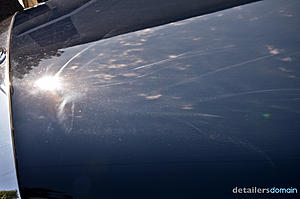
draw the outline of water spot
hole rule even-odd
[[[160,97],[163,95],[159,94],[158,95],[146,96],[146,99],[152,100],[160,98]]]
[[[190,104],[186,104],[188,105],[183,105],[181,108],[181,109],[186,110],[192,110],[193,108],[194,107]]]
[[[282,58],[281,61],[287,62],[291,62],[292,60],[292,58],[290,57],[284,57],[286,58]]]
[[[275,55],[279,54],[279,50],[275,48],[272,46],[268,45],[267,48],[270,54]]]
[[[169,55],[168,57],[171,59],[177,58],[179,56],[177,55]]]
[[[201,39],[201,37],[196,37],[192,39],[195,41],[197,41]]]
[[[138,75],[135,73],[124,73],[126,74],[122,74],[122,76],[127,77],[133,77]]]
[[[291,71],[283,67],[281,67],[277,68],[283,72],[287,72],[287,73],[291,72]]]
[[[142,93],[137,95],[143,97],[148,96],[146,94]]]
[[[70,69],[74,70],[78,68],[80,66],[75,65],[70,67],[72,68]]]

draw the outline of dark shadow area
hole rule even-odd
[[[72,199],[72,196],[69,195],[65,193],[51,190],[50,189],[38,188],[24,188],[26,189],[22,190],[22,197],[25,198],[33,198],[31,199],[38,198],[56,199]]]
[[[16,16],[12,36],[12,49],[19,49],[13,51],[12,55],[15,63],[13,66],[12,75],[20,78],[34,67],[36,67],[41,59],[48,59],[54,56],[59,56],[62,51],[58,52],[58,49],[65,48],[111,37],[135,31],[160,25],[210,13],[236,6],[256,1],[258,0],[241,0],[237,1],[231,0],[216,0],[202,1],[194,0],[182,1],[178,0],[168,1],[150,0],[141,2],[137,0],[125,0],[127,1],[115,0],[110,1],[104,0],[99,0],[95,1],[87,0],[65,1],[63,5],[59,0],[52,0],[40,6],[21,12]]]
[[[19,4],[18,0],[0,0],[0,22],[5,19],[6,19],[15,13],[15,12],[20,11],[24,8]]]

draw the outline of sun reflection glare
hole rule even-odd
[[[46,91],[50,91],[59,90],[61,87],[61,82],[59,78],[55,76],[47,76],[43,77],[39,79],[35,82],[35,86],[36,86],[41,89]]]

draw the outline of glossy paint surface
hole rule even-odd
[[[16,149],[22,196],[27,197],[41,195],[50,197],[99,198],[191,198],[226,196],[232,196],[232,189],[236,186],[299,186],[300,147],[299,143],[300,135],[300,82],[299,78],[300,48],[300,3],[295,0],[275,0],[255,3],[207,15],[122,35],[81,45],[59,49],[51,54],[39,59],[36,67],[31,67],[25,62],[21,64],[15,56],[12,60],[12,73],[14,92],[12,99]],[[13,47],[12,52],[18,56],[18,49]]]

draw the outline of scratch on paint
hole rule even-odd
[[[222,99],[227,98],[239,96],[251,94],[258,94],[263,93],[274,92],[291,91],[300,91],[300,89],[294,88],[281,88],[277,89],[272,89],[256,90],[243,92],[235,93],[226,94],[212,97],[206,98],[198,101],[200,102],[204,102],[209,101]]]
[[[71,123],[69,128],[67,128],[67,133],[70,133],[72,131],[74,122],[74,116],[75,104],[76,103],[72,102],[71,113]]]
[[[270,164],[273,168],[275,166],[274,163],[267,153],[250,143],[236,139],[233,138],[227,135],[223,135],[215,133],[206,133],[190,122],[189,122],[185,120],[179,120],[183,123],[197,131],[199,133],[213,140],[217,140],[221,138],[223,140],[218,140],[224,142],[228,142],[232,143],[236,145],[239,145],[243,147],[251,150],[257,153],[258,153],[266,159]]]
[[[156,65],[161,64],[167,62],[168,62],[179,59],[192,57],[195,56],[205,55],[213,53],[217,52],[215,51],[224,50],[229,48],[233,48],[233,46],[232,45],[228,45],[220,48],[216,48],[208,50],[192,51],[190,51],[176,55],[170,55],[168,59],[164,59],[153,63],[140,66],[133,69],[131,70],[138,70],[142,69]]]
[[[192,82],[193,82],[199,79],[207,76],[212,75],[219,72],[225,71],[242,66],[250,63],[255,62],[268,58],[275,56],[272,54],[273,55],[269,55],[258,57],[254,59],[252,59],[239,63],[227,66],[216,69],[216,70],[205,73],[193,78],[190,78],[186,80],[184,80],[169,86],[163,90],[168,89],[177,86]]]
[[[149,64],[141,66],[131,69],[132,72],[132,70],[136,71],[135,70],[145,69],[145,68],[171,61],[178,59],[191,57],[195,56],[204,55],[212,53],[216,53],[215,52],[220,50],[222,51],[229,48],[233,48],[232,44],[221,48],[217,48],[205,51],[192,51],[180,54],[173,57]],[[126,81],[113,83],[105,84],[100,85],[101,87],[108,87],[112,86],[125,84],[130,83],[137,81],[142,78],[146,77],[162,70],[166,69],[166,67],[163,67],[152,71],[135,77],[135,79],[130,80]],[[99,84],[100,83],[95,83],[95,85],[99,85]],[[126,73],[131,72],[129,71],[124,72]],[[116,74],[118,75],[122,75],[123,73],[121,74]]]
[[[59,70],[55,75],[55,76],[59,76],[60,74],[64,69],[64,68],[68,66],[68,64],[84,52],[88,50],[90,48],[96,44],[91,44],[93,45],[90,45],[82,50],[76,54],[65,63]]]

